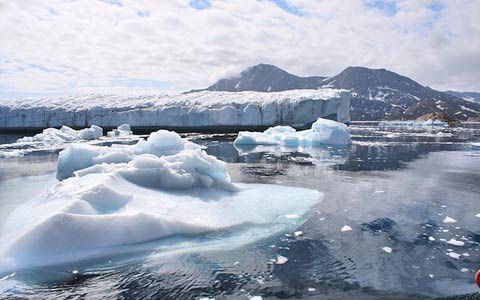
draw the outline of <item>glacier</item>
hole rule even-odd
[[[311,209],[321,201],[323,194],[312,189],[262,184],[241,184],[231,182],[226,163],[208,154],[199,146],[182,138],[174,132],[161,130],[151,134],[147,140],[141,140],[135,145],[96,146],[83,144],[71,145],[60,153],[56,176],[62,180],[42,194],[16,208],[8,217],[3,226],[0,237],[0,273],[25,268],[34,268],[82,262],[86,260],[129,253],[142,245],[154,245],[152,250],[163,247],[161,242],[173,237],[181,237],[192,240],[181,248],[193,249],[198,237],[211,238],[217,234],[216,245],[222,248],[222,239],[228,237],[227,245],[233,245],[232,238],[238,235],[259,239],[299,226]]]
[[[339,122],[350,122],[350,91],[325,88],[317,90],[294,90],[270,93],[256,92],[219,92],[205,91],[193,93],[174,95],[126,96],[110,95],[97,95],[33,98],[0,100],[0,128],[11,129],[40,128],[68,126],[75,128],[83,128],[95,125],[107,128],[113,128],[124,123],[129,124],[134,128],[157,128],[184,129],[201,127],[210,128],[268,127],[278,125],[305,126],[310,124],[320,117],[335,115]]]
[[[299,131],[289,126],[277,126],[269,128],[262,132],[258,132],[240,131],[234,142],[234,145],[278,145],[290,147],[309,146],[314,147],[329,145],[345,146],[351,144],[350,131],[346,125],[335,121],[321,118],[318,118],[312,125],[311,129]]]

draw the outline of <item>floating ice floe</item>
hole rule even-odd
[[[32,137],[24,137],[17,140],[17,143],[30,143],[34,142],[51,143],[59,143],[75,141],[84,140],[93,140],[98,139],[103,136],[103,129],[98,126],[93,125],[88,128],[77,130],[71,128],[67,126],[63,126],[59,129],[53,128],[48,128],[43,130],[43,132]]]
[[[311,147],[326,145],[349,145],[351,142],[349,129],[345,124],[326,119],[318,118],[316,122],[313,123],[311,129],[301,131],[297,131],[293,128],[289,126],[278,126],[272,127],[262,132],[257,132],[241,131],[233,143],[236,145],[280,145],[290,147],[304,147],[313,146]]]
[[[339,231],[344,232],[352,231],[352,227],[348,226],[349,225],[344,225],[341,229],[341,230]]]
[[[126,253],[143,249],[194,249],[197,243],[206,243],[213,238],[212,247],[230,245],[236,236],[242,236],[242,244],[283,231],[295,230],[304,220],[303,216],[322,199],[322,193],[309,189],[270,185],[232,183],[225,163],[209,155],[198,146],[181,138],[175,132],[159,131],[133,145],[121,145],[107,147],[84,145],[72,145],[60,153],[57,176],[63,180],[36,198],[25,203],[13,211],[6,220],[0,238],[0,273],[19,268],[39,267],[81,261],[87,259]],[[279,256],[276,263],[285,263],[286,259]],[[185,243],[175,248],[179,239]],[[217,239],[226,239],[230,242],[222,242]],[[296,219],[284,218],[289,215]]]

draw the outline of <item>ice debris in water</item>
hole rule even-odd
[[[262,300],[264,299],[260,296],[254,296],[249,299],[250,300]]]
[[[348,226],[349,225],[345,225],[341,228],[341,232],[345,232],[352,231],[352,227]]]
[[[461,255],[455,252],[448,252],[447,255],[453,258],[458,259],[462,256]]]
[[[467,268],[463,268],[459,271],[463,272],[467,272],[470,270]]]
[[[443,223],[456,223],[458,222],[454,219],[450,217],[446,216],[443,220]]]
[[[288,258],[284,256],[279,255],[277,258],[275,263],[278,264],[286,264],[284,263],[288,262]]]
[[[293,128],[289,126],[277,126],[269,128],[263,132],[256,132],[240,131],[234,142],[235,145],[280,145],[290,147],[308,146],[337,145],[347,145],[351,143],[350,132],[348,128],[345,124],[330,120],[321,118],[313,123],[311,129],[301,131],[297,131]]]
[[[116,137],[127,136],[133,134],[133,133],[129,124],[121,124],[123,125],[119,125],[116,129],[114,129],[111,131],[107,132],[107,136],[112,137]]]
[[[387,253],[392,253],[392,248],[385,246],[386,247],[382,247],[382,250]]]
[[[303,231],[295,231],[294,233],[295,237],[298,237],[303,235]]]
[[[80,261],[87,258],[109,256],[126,251],[128,247],[176,235],[189,236],[196,234],[209,234],[215,231],[228,230],[238,231],[255,230],[257,225],[265,229],[271,234],[297,225],[301,220],[290,220],[284,217],[290,215],[299,219],[321,200],[323,194],[309,189],[262,184],[233,184],[227,171],[227,164],[209,155],[197,145],[183,139],[174,132],[160,130],[134,145],[114,145],[107,147],[75,144],[60,152],[57,177],[64,180],[37,197],[21,205],[11,213],[5,222],[0,240],[0,272],[11,269],[44,266]],[[248,239],[266,237],[262,233]],[[279,257],[278,262],[286,263],[286,258]]]
[[[428,237],[429,241],[435,241],[435,238],[431,236]]]
[[[24,137],[16,141],[19,143],[29,143],[33,142],[54,143],[58,143],[75,141],[82,140],[93,140],[98,139],[103,136],[103,130],[100,126],[93,125],[88,128],[76,130],[64,125],[59,129],[54,128],[50,128],[44,129],[42,133],[37,134],[32,137]]]
[[[474,216],[480,218],[480,213],[479,213]]]
[[[453,239],[451,239],[448,241],[446,242],[449,244],[457,246],[464,246],[465,243],[463,241],[459,241],[455,239],[451,238]]]

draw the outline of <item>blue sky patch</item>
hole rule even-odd
[[[189,3],[190,6],[198,10],[208,9],[211,7],[211,3],[207,0],[191,0]]]
[[[394,16],[398,11],[398,9],[396,5],[396,2],[391,0],[365,0],[365,3],[367,7],[375,8],[381,10],[385,15],[390,16]]]

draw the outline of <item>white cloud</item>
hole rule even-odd
[[[358,65],[376,68],[387,68],[439,89],[480,90],[480,2],[473,0],[444,1],[432,0],[388,0],[397,9],[392,15],[364,0],[329,1],[325,0],[287,0],[288,4],[300,12],[300,16],[285,11],[271,1],[239,0],[211,1],[211,8],[199,10],[190,7],[188,1],[157,1],[123,0],[121,6],[93,0],[71,1],[54,0],[50,1],[27,0],[15,1],[0,1],[0,90],[40,93],[53,92],[71,93],[81,91],[111,92],[115,90],[156,90],[156,87],[135,86],[137,81],[170,82],[167,88],[181,90],[207,86],[222,77],[234,74],[251,65],[262,62],[274,64],[300,75],[334,75],[349,65]],[[113,82],[118,78],[122,79],[123,87]]]

